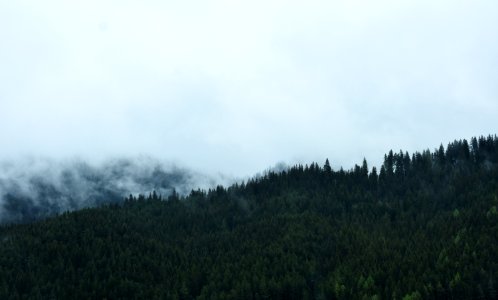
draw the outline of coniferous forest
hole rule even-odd
[[[365,160],[350,170],[332,168],[327,160],[324,164],[297,165],[282,171],[269,171],[246,182],[205,191],[196,189],[186,196],[175,193],[164,197],[155,193],[139,197],[130,196],[123,202],[71,212],[28,224],[5,225],[0,228],[0,299],[498,299],[498,136],[488,136],[455,141],[444,147],[413,153],[390,151],[379,169],[369,167]]]

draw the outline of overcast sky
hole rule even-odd
[[[348,169],[365,158],[376,164],[389,149],[414,151],[445,144],[454,139],[498,132],[498,1],[490,1],[400,1],[266,0],[102,1],[35,1],[0,1],[0,157],[4,160],[26,155],[36,155],[62,159],[75,156],[92,159],[126,156],[147,155],[205,172],[218,172],[239,176],[252,175],[280,162],[323,162],[327,156],[335,168],[341,165]]]

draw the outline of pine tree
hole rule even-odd
[[[326,160],[323,168],[325,173],[327,174],[331,174],[332,173],[332,169],[329,162],[328,157]]]

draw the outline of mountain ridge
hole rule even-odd
[[[285,170],[267,172],[259,177],[227,187],[220,186],[206,190],[192,190],[186,197],[174,192],[164,198],[154,191],[148,195],[130,196],[123,202],[73,212],[29,224],[0,226],[0,298],[5,299],[35,298],[188,299],[492,299],[497,298],[498,255],[498,137],[491,136],[457,140],[445,146],[408,155],[404,151],[386,153],[381,168],[369,168],[366,160],[349,170],[333,170],[327,160],[322,167],[315,163],[294,166]]]

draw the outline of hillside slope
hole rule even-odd
[[[489,136],[452,142],[446,147],[411,155],[402,152],[386,154],[381,170],[369,169],[366,161],[350,170],[333,170],[327,162],[323,165],[295,166],[283,172],[271,172],[242,184],[206,191],[193,191],[187,198],[174,194],[163,200],[154,193],[146,197],[129,198],[123,203],[69,213],[31,224],[15,225],[0,228],[0,299],[125,299],[423,299],[498,299],[498,137]]]

